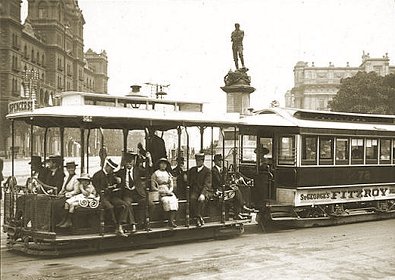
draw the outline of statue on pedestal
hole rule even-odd
[[[235,30],[232,32],[231,37],[232,44],[233,58],[235,63],[236,69],[235,71],[230,70],[224,78],[225,86],[240,85],[244,85],[249,86],[251,82],[251,78],[247,74],[248,68],[246,68],[244,64],[243,49],[243,45],[244,31],[240,29],[240,24],[236,22],[235,26]],[[238,64],[239,57],[243,68],[239,68],[239,62]]]
[[[233,57],[235,63],[236,69],[239,69],[238,60],[239,57],[243,68],[246,66],[244,66],[243,49],[243,45],[244,31],[240,29],[240,25],[241,24],[237,23],[235,25],[235,29],[231,34]]]

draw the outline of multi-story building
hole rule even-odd
[[[53,98],[57,92],[74,90],[79,91],[86,91],[98,93],[107,93],[107,57],[106,52],[96,53],[90,49],[84,54],[83,28],[85,21],[81,11],[76,0],[44,0],[40,1],[28,0],[28,16],[22,25],[21,20],[21,0],[2,0],[0,6],[0,156],[4,156],[10,153],[7,147],[10,147],[10,122],[5,119],[8,103],[26,98],[36,99],[36,106],[47,106],[56,102]],[[15,144],[19,148],[15,151],[21,155],[28,151],[29,137],[29,132],[22,127],[16,135]],[[50,141],[56,148],[57,135],[53,134],[54,139]]]
[[[395,72],[395,66],[390,66],[390,60],[387,53],[381,58],[371,58],[369,54],[362,53],[362,64],[358,67],[353,67],[348,64],[344,67],[336,67],[330,62],[328,67],[315,67],[314,62],[310,65],[306,62],[301,61],[297,62],[294,68],[294,87],[285,94],[286,107],[306,109],[317,110],[328,110],[328,103],[336,94],[339,88],[341,79],[353,76],[360,71],[364,71],[369,72],[373,71],[378,73],[379,75],[384,76]]]

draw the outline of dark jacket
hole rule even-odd
[[[64,180],[65,175],[62,169],[63,168],[57,168],[54,173],[50,170],[45,171],[44,177],[45,175],[44,183],[50,186],[56,187],[58,192],[60,192],[62,188]]]
[[[136,190],[139,195],[143,197],[146,197],[145,185],[142,182],[141,178],[142,174],[142,170],[138,167],[134,167],[133,170],[133,181],[131,185],[129,181],[130,187],[134,186]],[[125,187],[126,172],[126,168],[121,168],[115,175],[115,176],[120,178],[122,183],[118,184],[118,186],[121,190],[122,195],[129,194],[127,193],[131,191]]]
[[[222,191],[222,186],[224,183],[223,171],[221,172],[219,171],[217,167],[214,166],[212,169],[212,188],[215,193],[217,190]]]
[[[99,170],[93,175],[92,179],[92,183],[95,188],[97,193],[100,194],[104,191],[104,196],[108,197],[112,195],[112,189],[108,187],[116,184],[116,182],[115,178],[113,174],[105,174],[103,170]]]
[[[199,172],[197,170],[197,166],[193,167],[189,170],[187,175],[188,179],[188,185],[190,186],[190,190],[191,194],[199,195],[203,194],[207,197],[212,190],[212,175],[210,169],[203,165],[203,169]]]

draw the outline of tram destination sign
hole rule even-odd
[[[8,113],[11,114],[22,112],[26,112],[33,111],[35,106],[35,100],[31,99],[25,99],[27,100],[23,100],[12,102],[11,101],[8,105]]]
[[[331,204],[338,203],[355,202],[390,199],[395,199],[395,185],[388,185],[383,185],[357,186],[337,187],[333,188],[315,189],[297,189],[295,196],[295,206],[302,206],[316,204]]]

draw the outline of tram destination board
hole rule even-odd
[[[34,110],[35,106],[35,100],[33,99],[25,99],[27,100],[22,100],[9,103],[8,106],[8,113],[11,114],[23,112],[29,112]]]
[[[332,204],[336,203],[359,202],[378,200],[395,199],[395,184],[376,184],[374,185],[361,186],[333,187],[329,187],[324,189],[320,188],[302,189],[297,189],[295,197],[295,206],[302,206],[314,204]]]

